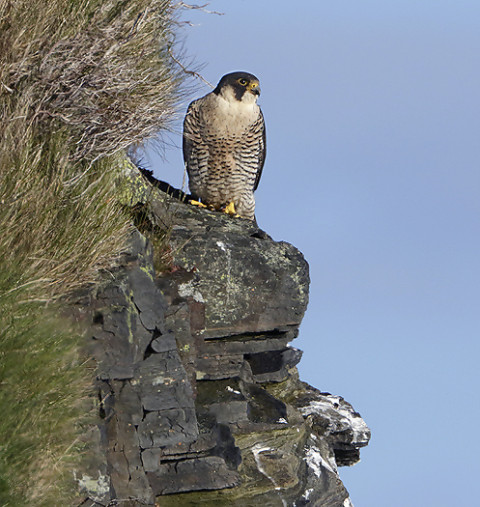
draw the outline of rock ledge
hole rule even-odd
[[[350,505],[347,492],[339,478],[337,467],[357,463],[360,448],[368,444],[371,433],[358,413],[340,397],[321,392],[299,380],[296,367],[302,352],[289,344],[295,338],[308,302],[308,265],[299,251],[286,242],[275,242],[254,223],[195,208],[159,188],[163,184],[144,177],[136,168],[128,167],[122,190],[126,204],[142,213],[143,221],[151,231],[170,231],[163,255],[168,255],[169,271],[156,273],[158,252],[139,230],[134,230],[125,256],[104,281],[78,303],[77,313],[89,322],[92,352],[98,364],[97,387],[101,420],[96,435],[99,451],[79,482],[84,498],[82,505],[160,505],[164,506],[229,505],[297,506],[313,505],[337,507]]]

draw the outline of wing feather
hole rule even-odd
[[[258,121],[259,124],[257,128],[259,128],[260,132],[259,141],[259,156],[256,177],[254,187],[254,191],[256,190],[259,184],[263,169],[265,161],[266,155],[266,130],[265,123],[262,111],[260,109],[260,113]]]
[[[193,153],[195,142],[199,136],[198,125],[198,108],[195,103],[198,101],[194,101],[189,104],[184,121],[183,138],[183,153],[184,161],[187,166],[187,170],[191,166]]]

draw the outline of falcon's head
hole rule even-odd
[[[215,94],[222,95],[225,99],[229,100],[233,99],[244,102],[255,102],[260,94],[260,87],[258,78],[252,74],[245,72],[233,72],[222,77],[214,91]]]

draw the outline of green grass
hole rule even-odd
[[[3,294],[0,298],[1,313],[0,318],[0,408],[1,412],[0,423],[1,444],[0,449],[0,506],[36,505],[49,506],[70,505],[69,499],[75,498],[75,485],[73,481],[73,469],[80,464],[82,447],[77,439],[83,421],[94,416],[85,403],[86,397],[92,383],[92,373],[83,365],[84,359],[80,354],[81,337],[68,320],[59,320],[54,308],[50,310],[40,303],[22,303],[18,301],[18,295],[4,290],[9,287],[12,279],[10,271],[7,280],[3,279],[0,284]]]

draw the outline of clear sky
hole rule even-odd
[[[267,123],[267,160],[256,197],[258,224],[276,239],[290,241],[305,254],[311,269],[310,304],[295,345],[305,351],[299,367],[302,379],[325,391],[345,397],[361,413],[373,433],[370,445],[362,451],[362,461],[352,468],[339,471],[356,507],[449,507],[480,505],[479,484],[480,352],[480,0],[308,0],[304,1],[212,0],[208,8],[224,12],[223,16],[191,11],[185,17],[196,24],[184,30],[186,52],[203,65],[202,75],[214,84],[227,72],[244,69],[260,77],[262,92],[260,101]],[[159,178],[181,187],[183,172],[180,134],[176,134],[164,161],[150,153],[146,162]],[[198,80],[196,98],[210,90]]]

